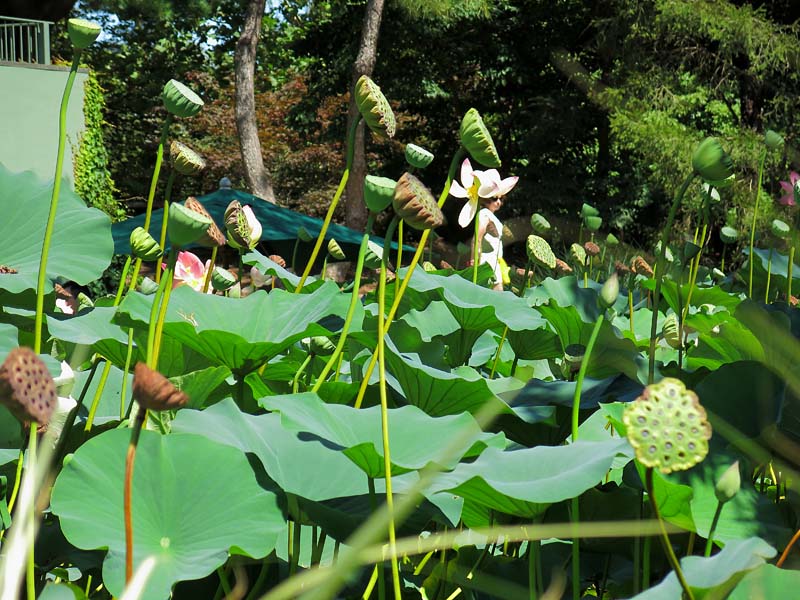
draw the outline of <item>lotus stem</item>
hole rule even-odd
[[[686,303],[683,310],[680,322],[681,330],[681,338],[683,331],[683,323],[688,315],[688,311],[693,293],[699,269],[699,264],[702,254],[703,249],[706,243],[706,236],[708,228],[708,222],[704,219],[702,230],[702,235],[700,239],[700,250],[695,258],[690,264],[690,273],[689,290],[687,296]]]
[[[326,273],[329,255],[330,254],[326,254],[323,263],[321,274],[321,281],[325,281],[326,277]]]
[[[773,253],[773,249],[771,246],[768,259],[767,278],[765,296],[765,303],[768,304],[769,302],[769,297],[771,278],[771,273]]]
[[[178,249],[170,249],[167,271],[164,276],[167,282],[162,290],[163,298],[159,310],[152,346],[153,350],[152,365],[147,365],[156,370],[159,356],[165,318],[172,289]]]
[[[520,292],[519,297],[523,297],[528,286],[529,276],[531,264],[531,260],[529,258],[526,264],[525,272]]]
[[[296,273],[296,259],[300,241],[299,237],[297,237],[293,246],[292,258],[291,261],[291,268],[294,273]]]
[[[634,325],[634,318],[633,297],[633,293],[631,288],[629,286],[628,291],[628,301],[629,317],[629,321],[630,331],[634,338],[634,340],[636,339]]]
[[[494,377],[499,360],[500,356],[508,331],[508,326],[505,326],[501,339],[499,343],[493,363],[489,379],[494,379]]]
[[[356,130],[361,121],[360,114],[354,121],[348,134],[347,143],[346,166],[335,194],[327,212],[326,216],[312,252],[299,282],[293,293],[300,293],[318,255],[334,212],[345,188],[349,175],[353,160]]]
[[[775,565],[780,568],[783,564],[787,558],[791,549],[794,545],[800,538],[800,528],[793,536],[782,553],[779,559]]]
[[[651,321],[651,326],[649,348],[648,383],[653,383],[655,371],[655,351],[657,332],[658,308],[660,301],[662,283],[667,244],[677,211],[681,203],[687,189],[696,176],[693,171],[685,180],[675,197],[669,211],[667,221],[662,231],[661,242],[661,247],[656,265],[655,276],[655,288],[653,296],[653,311]]]
[[[481,209],[480,203],[475,214],[474,221],[473,248],[472,247],[473,264],[472,283],[477,285],[477,274],[481,256],[480,239],[479,233],[480,231],[480,221],[479,217]]]
[[[536,565],[538,553],[534,551],[534,542],[529,539],[527,548],[528,560],[529,595],[529,600],[534,600],[538,599],[537,588]]]
[[[379,600],[385,600],[385,576],[383,566],[383,561],[375,564],[376,565],[367,587],[370,593],[369,595],[365,589],[366,598],[368,599],[371,592],[375,585],[375,581],[377,579]],[[375,489],[374,477],[367,476],[368,489],[371,507],[373,513],[378,510],[377,501],[377,497]]]
[[[309,353],[294,376],[292,383],[292,393],[297,393],[299,388],[299,380],[302,375],[310,362],[314,354]]]
[[[134,424],[131,430],[131,436],[126,456],[124,488],[123,492],[124,512],[125,539],[126,545],[125,564],[126,574],[125,578],[126,584],[130,581],[133,575],[133,536],[132,513],[132,488],[133,474],[136,450],[143,425],[145,421],[147,411],[141,409],[136,416]]]
[[[171,193],[175,178],[175,172],[173,169],[169,174],[166,186],[164,203],[162,213],[162,223],[159,241],[159,245],[162,250],[165,248],[168,224],[169,207],[171,198]],[[160,283],[160,279],[162,274],[161,269],[156,269],[155,279],[156,283]]]
[[[163,277],[155,294],[154,294],[149,317],[148,326],[147,348],[146,353],[146,364],[153,369],[155,364],[153,360],[155,333],[160,302],[164,294],[164,289],[168,284],[167,278]],[[173,257],[174,252],[170,252],[169,262],[171,262]]]
[[[787,303],[791,303],[792,289],[793,268],[795,249],[795,243],[793,239],[790,249],[788,266],[787,273]]]
[[[127,415],[132,407],[133,403],[132,401],[126,412],[125,408],[126,389],[127,387],[128,375],[132,359],[133,343],[133,328],[129,328],[128,335],[125,364],[123,369],[120,396],[120,419],[123,419],[123,414]]]
[[[95,391],[84,428],[84,432],[88,434],[91,430],[98,406],[112,367],[111,361],[106,360],[99,382],[97,389]]]
[[[752,222],[750,235],[749,256],[749,271],[748,294],[748,298],[752,298],[753,276],[753,267],[754,245],[755,233],[759,204],[763,174],[763,170],[767,153],[767,148],[765,147],[762,152],[759,162],[759,166],[757,184],[755,191],[755,197]]]
[[[125,262],[122,270],[120,279],[114,301],[114,306],[118,306],[122,298],[123,292],[126,286],[126,281],[128,273],[132,260],[131,255],[128,255]]]
[[[204,281],[203,287],[202,291],[204,294],[208,292],[211,281],[212,275],[215,267],[216,259],[219,247],[215,244],[212,249],[209,265]],[[241,273],[240,278],[241,280]]]
[[[36,508],[36,503],[35,501],[26,509],[29,510],[28,534],[29,538],[26,573],[26,584],[28,600],[35,600],[36,596],[35,583],[35,561],[34,550],[36,534],[36,522],[35,518]],[[33,473],[35,473],[37,462],[37,441],[38,436],[37,423],[30,423],[28,446],[28,469]]]
[[[403,222],[401,219],[397,227],[398,243],[398,247],[396,256],[395,281],[394,283],[395,287],[395,296],[399,290],[400,280],[396,273],[400,268],[402,263],[403,247]],[[431,257],[429,253],[429,261]]]
[[[723,245],[723,249],[722,253],[721,260],[720,270],[724,272],[725,268],[725,259],[726,255],[727,245]],[[752,283],[749,284],[752,286]]]
[[[368,213],[368,217],[367,222],[365,228],[365,233],[368,235],[372,235],[372,231],[377,214],[370,210]]]
[[[704,557],[710,557],[713,546],[713,537],[716,531],[717,526],[719,521],[723,506],[723,502],[718,501],[717,507],[714,514],[708,536],[705,547],[704,553]]]

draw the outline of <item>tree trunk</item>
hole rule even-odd
[[[269,174],[264,166],[258,134],[255,107],[254,81],[256,57],[256,52],[266,0],[249,0],[244,23],[235,51],[235,114],[240,146],[247,185],[251,193],[271,203],[275,203],[275,197]]]
[[[384,4],[384,0],[368,0],[366,11],[363,23],[358,53],[353,68],[350,91],[351,91],[347,122],[347,132],[351,127],[358,115],[358,111],[353,93],[356,82],[361,75],[371,76],[376,62],[377,45],[380,26]],[[367,217],[367,210],[363,200],[363,186],[366,173],[365,150],[365,127],[362,121],[357,130],[354,147],[354,157],[346,188],[346,213],[345,218],[347,226],[357,230],[363,230],[366,225]]]

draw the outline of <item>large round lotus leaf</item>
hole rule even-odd
[[[800,574],[797,570],[783,569],[770,564],[766,564],[749,572],[734,589],[728,600],[751,600],[756,597],[764,599],[785,597],[787,590],[800,588]]]
[[[16,273],[0,274],[0,289],[16,294],[36,288],[43,241],[52,192],[52,182],[43,182],[31,172],[14,174],[0,165],[0,226],[0,266],[16,269]],[[61,190],[47,268],[48,279],[59,276],[82,285],[88,284],[101,276],[110,263],[113,252],[110,218],[99,210],[87,207],[65,182]],[[47,292],[53,289],[49,279],[46,286]]]
[[[143,430],[138,446],[135,465],[132,498],[134,569],[148,556],[156,556],[157,564],[143,594],[143,598],[166,598],[175,582],[204,577],[226,561],[230,552],[260,559],[272,550],[284,521],[274,494],[259,487],[245,454],[233,448],[217,444],[202,436],[183,434],[161,435]],[[123,504],[123,485],[125,457],[130,435],[128,430],[112,430],[91,439],[81,446],[58,477],[52,495],[52,510],[59,518],[64,535],[72,544],[83,549],[108,548],[103,568],[103,581],[111,593],[118,596],[124,589],[125,547]]]

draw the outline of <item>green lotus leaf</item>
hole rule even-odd
[[[278,533],[285,524],[274,494],[260,488],[245,455],[236,449],[214,443],[202,436],[185,434],[162,435],[143,430],[139,441],[133,483],[132,505],[134,554],[134,570],[147,556],[156,556],[156,566],[146,586],[144,597],[167,597],[176,581],[202,578],[224,563],[231,552],[257,558],[265,556],[274,548]],[[84,443],[60,473],[52,493],[52,510],[59,518],[64,535],[75,546],[86,549],[108,548],[103,568],[103,582],[112,594],[119,597],[124,587],[125,540],[123,524],[123,486],[126,450],[131,436],[126,429],[108,431]]]
[[[127,332],[112,321],[116,312],[116,307],[96,307],[90,310],[82,311],[76,315],[47,315],[48,329],[53,337],[63,341],[90,346],[97,352],[110,359],[120,367],[124,365],[127,348]],[[137,356],[136,346],[134,346],[134,361]]]
[[[243,264],[255,266],[261,273],[277,277],[288,291],[294,291],[300,281],[300,277],[281,266],[257,251],[252,251],[242,257]],[[311,293],[321,286],[324,282],[319,278],[310,275],[303,287],[303,293]]]
[[[42,247],[52,191],[52,182],[44,183],[31,172],[13,174],[0,164],[0,211],[4,216],[0,223],[0,266],[15,269],[15,273],[0,273],[0,290],[16,295],[36,288]],[[85,286],[99,278],[110,263],[113,252],[110,217],[96,209],[87,207],[66,182],[61,190],[47,268],[46,292],[52,291],[52,280],[58,276]],[[4,298],[4,304],[9,305],[10,299]]]
[[[782,569],[770,564],[765,564],[748,572],[735,587],[728,600],[751,600],[755,598],[779,598],[785,594],[787,590],[796,589],[800,586],[800,572],[796,570]]]

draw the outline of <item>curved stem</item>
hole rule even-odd
[[[327,213],[321,229],[316,241],[314,248],[300,280],[293,293],[300,293],[318,255],[334,212],[345,188],[349,175],[353,160],[356,131],[361,119],[360,114],[354,121],[348,134],[347,145],[346,166],[335,194]]]
[[[140,410],[137,414],[134,425],[131,430],[131,437],[128,448],[126,457],[124,487],[123,493],[124,515],[125,539],[126,544],[125,563],[125,578],[126,584],[130,581],[133,575],[133,537],[132,512],[132,486],[133,474],[136,450],[141,431],[146,417],[146,411]]]
[[[166,186],[164,203],[162,213],[162,223],[159,241],[159,245],[163,253],[165,247],[168,223],[169,206],[170,204],[172,188],[175,180],[175,172],[173,169],[169,175]],[[162,273],[161,269],[157,268],[155,278],[156,283],[160,283],[160,280]]]
[[[295,375],[292,382],[292,393],[297,393],[299,386],[299,380],[302,375],[310,362],[314,354],[309,353],[306,357],[298,370]]]
[[[791,539],[782,553],[779,559],[776,564],[777,567],[781,567],[785,561],[788,556],[791,549],[800,537],[800,528],[794,535]]]
[[[100,379],[98,386],[95,391],[84,428],[84,433],[89,433],[91,430],[98,406],[107,381],[110,373],[112,364],[111,361],[106,360]]]
[[[757,184],[755,191],[755,198],[749,248],[749,270],[748,297],[752,299],[753,273],[753,265],[754,243],[756,224],[758,213],[760,194],[762,182],[763,172],[767,151],[765,146],[760,157]]]
[[[73,54],[72,63],[62,97],[59,114],[59,134],[55,173],[49,211],[45,231],[40,259],[37,284],[35,318],[34,329],[34,352],[38,354],[41,352],[44,302],[47,266],[60,193],[66,137],[66,128],[67,110],[71,92],[78,69],[81,50],[76,49]]]
[[[148,332],[146,354],[146,361],[148,366],[154,369],[153,362],[155,333],[158,313],[161,299],[164,293],[164,288],[168,283],[166,278],[162,278],[158,288],[154,295],[149,316],[148,327]],[[173,259],[171,255],[169,260]]]
[[[114,301],[114,306],[118,306],[121,301],[123,292],[126,286],[125,284],[126,282],[128,272],[133,258],[129,255],[127,255],[125,264],[124,264]]]
[[[128,328],[128,336],[125,363],[122,374],[122,381],[120,393],[120,421],[124,418],[128,411],[126,411],[125,406],[128,375],[132,358],[133,344],[133,328]]]
[[[202,291],[204,294],[208,292],[215,265],[217,255],[219,246],[215,244],[212,249],[212,253],[210,258],[209,265],[204,281]],[[241,273],[240,276],[241,279]]]
[[[695,286],[699,268],[699,264],[706,241],[706,236],[708,229],[708,222],[704,219],[702,230],[702,235],[700,239],[700,244],[701,248],[697,255],[690,264],[690,274],[689,289],[687,295],[686,302],[682,312],[680,321],[681,331],[681,340],[683,336],[683,324],[688,315],[688,311]]]
[[[712,521],[707,540],[704,552],[704,557],[710,557],[713,546],[713,537],[716,530],[723,506],[723,503],[718,501],[718,504],[714,515]]]
[[[296,273],[296,259],[300,241],[299,236],[295,241],[293,248],[291,263],[291,269],[293,273]]]
[[[769,304],[769,296],[771,280],[771,272],[773,253],[773,249],[774,248],[770,247],[770,251],[768,259],[767,278],[766,284],[765,299],[765,303]]]
[[[500,356],[508,331],[508,326],[505,326],[501,339],[499,343],[493,363],[489,379],[494,379],[494,377],[499,360]]]

